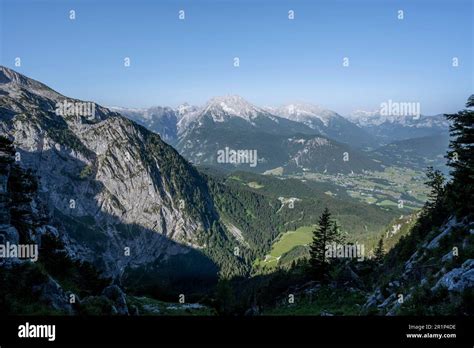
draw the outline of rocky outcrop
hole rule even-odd
[[[50,208],[52,221],[56,224],[71,256],[96,264],[109,276],[120,277],[127,267],[136,267],[188,253],[191,248],[204,248],[202,236],[206,235],[217,216],[204,178],[157,135],[114,112],[93,103],[88,107],[95,113],[88,115],[73,110],[69,112],[58,112],[58,105],[69,104],[79,106],[87,102],[65,97],[42,84],[4,67],[0,67],[0,134],[12,138],[19,154],[19,163],[22,167],[34,169],[40,178],[39,185],[41,196]]]
[[[463,226],[463,222],[457,222],[456,218],[452,217],[445,225],[442,229],[440,233],[428,243],[424,245],[424,247],[430,250],[434,249],[438,247],[441,239],[448,235],[452,232],[454,227],[458,227]]]
[[[405,303],[409,302],[420,289],[425,289],[434,294],[443,289],[448,291],[449,295],[455,296],[474,288],[474,259],[466,259],[466,254],[469,250],[468,243],[469,234],[472,229],[474,222],[470,222],[467,218],[461,219],[450,217],[441,227],[426,236],[426,241],[422,242],[415,252],[404,263],[401,272],[392,275],[392,280],[385,285],[379,286],[370,294],[362,308],[362,313],[376,313],[395,316]],[[464,261],[461,266],[456,266],[459,257],[463,257]],[[447,239],[451,242],[446,243]]]
[[[33,295],[38,296],[39,300],[53,309],[61,312],[65,314],[73,314],[73,309],[71,305],[69,296],[53,278],[49,277],[47,281],[37,286],[33,287],[32,292]]]
[[[432,291],[435,291],[442,287],[446,288],[447,290],[457,292],[461,292],[468,288],[474,288],[474,259],[469,259],[463,263],[461,267],[453,269],[441,277],[436,284],[432,289]]]
[[[117,313],[115,314],[122,315],[129,315],[129,312],[127,304],[126,297],[125,293],[116,285],[110,285],[103,290],[102,295],[106,297],[114,303],[113,307],[113,311]]]

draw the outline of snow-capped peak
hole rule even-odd
[[[326,109],[325,109],[320,106],[307,103],[297,102],[299,103],[293,103],[281,106],[277,108],[270,109],[268,110],[278,116],[279,116],[295,121],[304,123],[311,122],[311,120],[318,119],[326,126],[327,126],[331,118],[340,116],[336,112]]]
[[[445,119],[443,115],[426,116],[426,115],[415,116],[405,115],[383,115],[382,110],[378,108],[378,110],[369,111],[359,110],[354,111],[349,117],[352,121],[362,127],[375,126],[379,126],[383,124],[393,124],[405,127],[429,128],[434,127],[445,128],[449,127],[449,122]]]
[[[350,117],[352,120],[361,126],[378,126],[384,123],[399,124],[404,124],[413,120],[413,116],[395,115],[383,115],[380,109],[376,109],[372,111],[358,110],[354,111]]]
[[[179,118],[180,118],[189,113],[197,111],[199,109],[197,106],[191,105],[187,103],[182,103],[184,104],[180,104],[176,109],[176,113],[178,117]]]
[[[361,110],[354,110],[350,116],[351,118],[364,117],[368,117],[380,115],[381,110],[380,109],[376,109],[371,111]]]
[[[250,120],[255,117],[259,114],[264,112],[263,110],[251,104],[241,97],[236,95],[231,95],[227,96],[214,97],[205,105],[203,113],[205,114],[210,113],[213,118],[215,122],[222,122],[226,116],[237,116],[245,119]]]

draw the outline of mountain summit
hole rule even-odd
[[[280,106],[280,107],[272,109],[272,108],[268,110],[279,116],[287,118],[295,121],[305,123],[312,128],[314,120],[319,120],[327,127],[331,118],[340,117],[337,113],[331,110],[325,109],[320,106],[308,103],[299,102]]]
[[[65,98],[63,96],[46,85],[35,80],[27,77],[11,69],[7,68],[3,66],[0,66],[0,89],[11,94],[16,94],[20,93],[20,89],[27,89],[31,93],[51,99]]]
[[[316,131],[320,134],[330,138],[357,148],[369,147],[375,145],[372,137],[358,126],[335,112],[309,103],[298,102],[285,105],[275,108],[267,108],[267,110],[277,116],[301,123]]]
[[[211,99],[201,108],[192,108],[187,107],[183,109],[181,106],[179,111],[182,115],[178,124],[178,129],[179,133],[184,133],[197,126],[202,126],[203,124],[222,123],[232,122],[237,119],[253,124],[256,118],[260,116],[266,117],[271,116],[268,112],[254,105],[237,95],[229,95],[225,96],[219,96]]]
[[[212,98],[206,105],[203,110],[203,113],[210,113],[213,117],[214,120],[218,122],[223,121],[226,116],[237,116],[249,121],[259,115],[259,114],[266,113],[264,110],[253,105],[247,101],[243,98],[237,95],[230,95],[226,96],[221,96]]]
[[[381,144],[387,144],[396,141],[406,140],[416,138],[439,136],[447,137],[449,127],[449,121],[442,115],[432,115],[434,116],[421,115],[418,117],[402,115],[392,115],[394,114],[383,115],[381,110],[366,111],[362,110],[357,110],[350,115],[349,119],[363,129],[374,136]]]
[[[26,77],[18,73],[11,69],[7,68],[3,66],[0,66],[0,84],[5,84],[10,83],[21,84],[26,85],[32,83],[34,80],[26,78]]]

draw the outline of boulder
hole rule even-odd
[[[442,257],[441,261],[444,263],[448,262],[452,260],[453,260],[453,253],[454,252],[450,251]]]
[[[106,297],[113,302],[118,315],[129,315],[129,313],[125,293],[116,285],[110,285],[103,290],[102,295]]]
[[[377,288],[368,298],[365,304],[363,305],[363,309],[366,310],[372,307],[376,307],[379,303],[383,302],[385,299],[382,294],[380,288]]]
[[[48,277],[47,281],[39,285],[33,287],[32,292],[37,293],[40,301],[56,310],[63,312],[67,314],[73,314],[73,310],[71,305],[69,301],[69,297],[59,284],[52,278]]]
[[[432,289],[432,292],[442,287],[447,288],[449,291],[460,292],[464,291],[465,289],[474,287],[474,259],[470,259],[465,261],[461,267],[453,269],[441,277],[436,284]]]
[[[452,232],[454,227],[463,225],[461,224],[463,223],[456,223],[456,218],[451,218],[444,227],[444,228],[441,233],[440,233],[427,244],[426,248],[431,250],[436,248],[439,246],[440,240]]]

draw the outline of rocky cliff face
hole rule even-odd
[[[30,169],[26,170],[22,169],[15,161],[15,151],[10,139],[0,137],[0,243],[8,250],[7,245],[34,245],[41,246],[42,236],[47,234],[57,237],[59,236],[57,229],[48,222],[48,212],[47,208],[40,199],[37,192],[38,188],[37,178]],[[6,257],[0,258],[0,265],[7,266],[29,261],[19,255],[12,257],[8,255],[1,255]],[[37,261],[38,257],[29,253],[29,257]]]
[[[457,313],[466,315],[473,309],[466,305],[473,296],[474,284],[474,262],[472,248],[472,244],[474,233],[474,222],[467,217],[460,219],[452,216],[441,226],[431,231],[414,253],[405,260],[397,260],[401,265],[392,270],[383,270],[386,274],[381,276],[380,284],[368,298],[363,308],[363,313],[372,312],[389,315],[407,314],[416,315],[421,313],[428,314],[450,314]],[[389,257],[398,258],[400,254],[392,253]],[[397,246],[393,251],[400,251],[401,247]]]
[[[126,267],[135,267],[189,252],[190,248],[204,248],[206,235],[216,216],[208,191],[206,182],[199,173],[155,134],[114,112],[95,104],[65,97],[42,84],[4,67],[0,67],[0,134],[13,138],[21,166],[35,170],[40,178],[40,196],[47,202],[53,214],[52,218],[71,242],[67,245],[72,255],[99,265],[108,275],[119,276]]]

